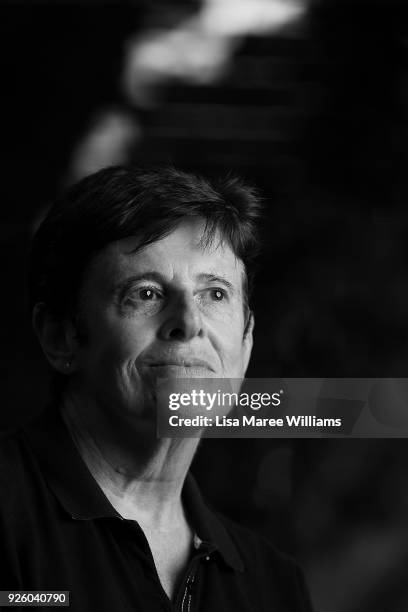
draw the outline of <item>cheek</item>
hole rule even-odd
[[[213,344],[219,355],[224,366],[232,365],[240,362],[242,353],[243,343],[244,324],[243,317],[238,315],[228,317],[228,320],[219,321],[217,325],[213,326],[212,334],[213,338]]]
[[[108,318],[101,319],[95,318],[92,325],[88,327],[87,339],[80,350],[80,357],[83,368],[92,376],[92,371],[103,382],[103,376],[112,377],[112,373],[126,373],[133,365],[139,355],[150,342],[147,328],[141,329],[130,321],[121,319],[112,321]]]

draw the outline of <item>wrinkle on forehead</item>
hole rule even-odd
[[[229,245],[218,233],[211,242],[203,244],[201,240],[205,224],[196,218],[193,222],[182,223],[166,236],[149,244],[142,248],[138,248],[141,239],[136,235],[110,243],[91,260],[85,270],[82,280],[78,306],[81,311],[86,300],[96,301],[110,299],[119,282],[127,277],[158,272],[163,276],[166,282],[178,281],[189,286],[202,282],[205,274],[223,278],[233,285],[235,297],[241,303],[246,317],[249,313],[246,270],[243,262],[235,254]]]
[[[142,253],[146,249],[155,244],[159,243],[164,240],[181,231],[185,234],[190,246],[202,252],[208,252],[215,251],[219,249],[228,249],[233,252],[231,245],[227,238],[223,236],[219,230],[210,225],[200,218],[192,218],[179,223],[176,227],[161,237],[144,245],[140,246],[140,238],[136,235],[123,239],[130,242],[128,254]]]
[[[170,264],[170,258],[180,256],[179,261],[187,265],[193,263],[192,259],[185,260],[185,251],[192,251],[205,256],[216,255],[215,259],[210,262],[210,258],[205,261],[204,265],[210,264],[211,268],[200,271],[215,275],[219,274],[218,265],[225,271],[231,266],[245,275],[243,262],[234,254],[227,240],[222,237],[219,232],[207,237],[205,230],[205,223],[198,219],[182,222],[177,228],[166,236],[139,248],[139,239],[135,235],[111,244],[112,248],[111,253],[130,265],[135,255],[142,266],[147,259],[158,260],[161,268],[165,268],[166,264]],[[196,263],[200,264],[200,258],[198,257]]]

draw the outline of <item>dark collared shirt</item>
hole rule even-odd
[[[77,611],[101,612],[170,611],[239,611],[307,612],[311,609],[301,572],[293,562],[255,535],[211,511],[204,502],[192,477],[188,475],[183,490],[183,501],[196,534],[194,551],[172,602],[168,598],[161,585],[146,537],[137,522],[123,519],[110,503],[82,460],[58,411],[54,409],[44,414],[38,421],[15,434],[4,438],[0,445],[0,563],[6,564],[0,572],[0,590],[53,590],[70,591],[70,609]]]

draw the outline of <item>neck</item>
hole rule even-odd
[[[156,439],[154,428],[150,432],[125,418],[116,417],[113,427],[112,418],[103,409],[73,394],[66,394],[62,404],[62,416],[86,465],[112,505],[123,517],[136,520],[142,524],[148,523],[160,529],[175,522],[185,521],[181,503],[181,492],[186,475],[198,444],[198,439]]]

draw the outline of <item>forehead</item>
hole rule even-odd
[[[133,274],[158,273],[167,281],[175,280],[196,281],[207,275],[223,278],[233,285],[240,294],[242,290],[245,271],[242,261],[236,257],[230,246],[216,233],[213,240],[208,244],[203,239],[205,227],[205,222],[199,219],[193,219],[183,222],[172,232],[167,236],[140,249],[138,236],[134,236],[110,243],[90,262],[85,274],[85,284],[96,282],[100,285],[109,285]]]

